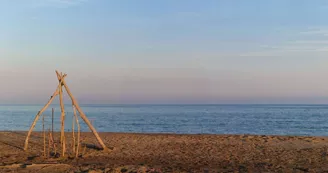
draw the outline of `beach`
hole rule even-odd
[[[113,148],[112,152],[104,152],[89,146],[96,146],[97,142],[92,133],[87,132],[81,133],[81,141],[82,145],[80,151],[83,155],[75,159],[72,149],[72,132],[66,132],[67,149],[67,153],[65,157],[53,158],[44,158],[43,153],[43,137],[41,132],[33,132],[29,145],[28,152],[24,152],[23,148],[26,132],[0,132],[0,172],[72,172],[328,172],[328,137],[322,137],[278,136],[254,135],[188,135],[166,134],[112,133],[100,133],[101,137],[109,148]],[[59,139],[59,133],[55,133],[55,139]]]

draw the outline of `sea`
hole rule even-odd
[[[150,133],[198,134],[244,134],[267,135],[286,135],[309,136],[328,136],[328,105],[81,105],[81,108],[95,128],[100,132]],[[27,131],[39,110],[44,106],[42,105],[0,105],[0,131]],[[51,105],[40,117],[34,131],[42,131],[43,124],[46,130],[52,128],[52,117],[51,108],[55,109],[54,118],[54,130],[59,132],[60,126],[60,110],[59,105]],[[71,105],[65,105],[66,116],[65,117],[65,131],[71,131],[74,117]],[[80,118],[81,131],[90,131],[87,125]],[[77,126],[75,123],[75,131]]]

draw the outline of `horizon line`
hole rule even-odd
[[[82,103],[84,104],[79,104],[80,106],[95,105],[102,106],[100,105],[107,106],[112,106],[137,105],[160,105],[158,106],[165,105],[208,105],[251,105],[328,105],[328,103]],[[28,103],[3,103],[5,104],[0,103],[0,106],[4,106],[21,105],[29,106],[38,105],[45,105],[42,103],[36,103],[32,104]],[[64,105],[72,105],[69,103],[64,103]],[[57,104],[50,104],[53,105],[61,105],[56,103]]]

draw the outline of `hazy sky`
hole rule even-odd
[[[54,70],[58,69],[68,74],[67,81],[73,93],[81,103],[328,103],[328,2],[323,0],[195,0],[35,0],[1,0],[0,5],[0,98],[0,103],[45,103],[58,84]]]

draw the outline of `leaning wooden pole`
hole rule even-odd
[[[85,122],[93,133],[102,147],[104,149],[102,150],[108,151],[108,148],[107,147],[102,140],[96,130],[92,125],[88,119],[79,106],[75,99],[71,94],[69,91],[68,87],[66,85],[64,81],[64,84],[65,88],[72,100],[75,106],[81,117]]]
[[[27,136],[25,140],[24,150],[27,151],[28,147],[29,138],[38,120],[40,116],[47,108],[52,102],[54,99],[57,94],[58,96],[59,90],[58,92],[58,87],[57,89],[53,94],[48,102],[37,114],[35,117],[35,118],[28,132]]]
[[[107,151],[109,150],[100,137],[96,130],[92,125],[86,116],[81,109],[74,97],[70,91],[70,90],[67,85],[64,79],[61,80],[65,88],[65,89],[70,97],[72,101],[75,106],[81,117],[85,122],[93,133],[102,147],[103,149],[103,150]],[[57,75],[57,77],[59,73],[56,70]]]
[[[48,102],[45,105],[37,114],[35,117],[35,118],[28,132],[26,139],[25,140],[24,149],[26,152],[28,148],[28,144],[30,136],[40,116],[47,108],[52,102],[54,100],[55,96],[57,96],[59,93],[58,86],[56,90],[50,98]],[[66,73],[62,78],[63,80],[66,76]],[[60,86],[60,85],[61,84],[57,85]]]

